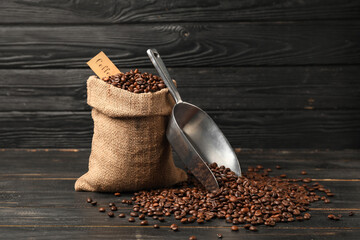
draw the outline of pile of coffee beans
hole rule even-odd
[[[142,93],[155,92],[167,87],[166,86],[163,80],[158,76],[146,72],[142,73],[137,69],[124,73],[121,73],[107,77],[104,77],[102,80],[114,86],[131,92],[138,93]]]
[[[249,167],[246,173],[239,177],[230,169],[213,163],[209,166],[220,186],[218,190],[210,192],[204,189],[198,181],[189,173],[189,180],[177,187],[135,192],[130,200],[123,199],[121,203],[131,205],[133,210],[130,214],[129,222],[135,222],[138,217],[141,225],[147,225],[146,216],[162,222],[168,216],[172,216],[182,224],[193,223],[203,224],[213,219],[223,219],[227,223],[232,224],[231,231],[239,231],[238,225],[243,224],[242,228],[252,231],[257,231],[256,225],[274,226],[278,223],[308,220],[312,217],[307,211],[310,203],[321,200],[327,203],[331,201],[327,198],[335,195],[318,182],[313,183],[310,178],[289,179],[283,174],[276,176],[269,176],[270,168],[264,169],[264,166]],[[180,227],[176,224],[172,224],[169,228],[176,232]],[[329,219],[337,220],[342,216],[329,215]],[[319,196],[316,191],[323,192],[325,196]],[[122,212],[118,217],[126,217]],[[153,228],[160,228],[156,223]],[[98,210],[104,212],[104,208]],[[280,165],[275,168],[281,169]],[[86,201],[91,203],[92,199]]]
[[[134,212],[140,212],[149,216],[167,216],[172,215],[183,224],[197,222],[200,224],[216,218],[223,219],[228,223],[235,225],[242,224],[250,224],[244,228],[254,231],[258,230],[254,225],[264,224],[270,226],[274,226],[279,222],[287,222],[307,220],[312,217],[309,213],[302,214],[308,210],[308,205],[312,202],[320,200],[326,202],[327,198],[318,196],[314,190],[324,191],[328,196],[334,196],[331,191],[318,183],[314,183],[310,186],[304,183],[312,182],[310,178],[300,179],[286,179],[286,175],[281,175],[277,177],[271,177],[267,175],[272,169],[265,169],[260,165],[248,168],[248,172],[241,177],[237,177],[230,169],[223,166],[219,166],[215,163],[209,166],[216,178],[220,187],[218,191],[209,192],[204,189],[197,183],[192,187],[187,184],[180,188],[162,189],[147,191],[142,191],[135,193],[135,199],[133,209]],[[238,227],[233,227],[232,230],[237,231]]]

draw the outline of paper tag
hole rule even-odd
[[[114,75],[120,73],[120,71],[105,54],[102,50],[99,54],[98,54],[93,58],[87,62],[88,65],[100,79],[101,79],[107,76]]]

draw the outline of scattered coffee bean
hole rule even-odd
[[[218,233],[217,236],[218,238],[222,238],[224,236],[222,234]]]
[[[109,212],[107,213],[109,217],[114,217],[114,213],[113,212]]]
[[[183,224],[184,224],[188,222],[188,219],[187,218],[183,218],[179,221]]]
[[[146,220],[144,220],[139,223],[142,225],[148,225],[148,221]]]
[[[159,228],[161,227],[157,224],[154,224],[153,227],[155,228]]]
[[[257,228],[254,226],[250,226],[249,229],[251,231],[257,231]]]
[[[310,178],[304,178],[302,181],[305,183],[309,183],[313,180]]]
[[[164,222],[165,220],[165,218],[163,217],[158,217],[158,219],[160,222]]]
[[[91,205],[96,206],[97,205],[97,201],[93,201],[92,200]]]
[[[121,218],[125,218],[125,214],[124,213],[120,213],[119,216]]]
[[[105,208],[101,207],[100,209],[99,207],[99,212],[105,212],[106,211]]]
[[[285,174],[281,174],[280,177],[282,178],[286,178],[288,176]]]
[[[172,224],[170,227],[171,230],[176,231],[178,230],[178,226],[176,224]]]
[[[238,227],[234,225],[234,226],[231,227],[231,230],[234,231],[238,231],[240,229]]]
[[[136,212],[132,212],[131,211],[130,216],[134,217],[138,217],[140,215]]]
[[[190,235],[189,240],[197,240],[197,237],[195,236],[191,236]]]
[[[109,209],[112,211],[117,211],[117,207],[115,206],[113,206]]]
[[[281,166],[277,165],[276,164],[276,169],[281,169]]]
[[[87,198],[87,203],[91,203],[92,201],[92,199],[91,198]]]
[[[133,217],[131,217],[127,220],[130,222],[135,222],[135,218]]]
[[[349,212],[348,216],[349,215],[350,216],[354,216],[354,212]]]
[[[117,192],[118,193],[114,193],[114,195],[120,197],[121,195],[121,193]]]
[[[309,220],[311,217],[310,213],[305,213],[303,217],[305,220]]]
[[[334,220],[340,220],[341,216],[342,215],[335,216],[337,215],[331,214],[329,214],[328,217],[329,219]]]
[[[250,224],[246,224],[243,226],[245,229],[248,229],[252,226]]]
[[[305,171],[301,171],[302,176],[303,175],[307,175],[307,172]]]
[[[139,214],[139,219],[142,220],[146,219],[145,218],[145,214],[141,214],[140,216]]]
[[[115,206],[115,203],[109,203],[109,207]]]

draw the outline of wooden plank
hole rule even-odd
[[[0,2],[0,9],[1,23],[113,23],[162,22],[207,21],[253,21],[286,20],[352,19],[359,18],[358,12],[360,7],[359,2],[354,0],[339,1],[333,0],[328,0],[298,1],[294,0],[270,2],[265,0],[253,0],[245,2],[234,0],[211,1],[213,0],[177,1],[107,1],[95,2],[83,0],[77,1],[70,1],[63,0],[54,2],[52,1],[20,1],[10,0]]]
[[[314,152],[294,150],[289,151],[269,150],[262,151],[258,150],[246,150],[246,149],[237,154],[239,161],[244,172],[250,166],[254,166],[261,164],[266,168],[273,169],[272,175],[278,175],[285,172],[289,178],[297,178],[308,177],[316,179],[325,179],[322,184],[328,184],[326,179],[331,179],[332,182],[335,179],[344,181],[349,180],[360,179],[358,174],[360,170],[360,152],[355,150],[339,151],[326,151]],[[15,150],[5,150],[0,152],[0,158],[1,162],[4,167],[0,168],[0,179],[5,180],[17,180],[21,181],[32,180],[56,180],[67,179],[72,182],[83,173],[87,171],[88,163],[88,158],[90,154],[90,150],[80,150],[77,152],[69,151],[41,150],[23,151]],[[183,168],[185,167],[175,153],[174,158],[176,166]],[[307,171],[308,175],[304,176],[299,173],[303,170]],[[276,164],[282,166],[281,171],[275,168]]]
[[[360,127],[360,115],[358,111],[332,111],[328,110],[308,111],[280,111],[271,110],[267,111],[234,111],[230,112],[216,111],[207,111],[223,131],[233,147],[272,148],[331,148],[335,149],[358,148],[360,143],[359,135]],[[76,148],[89,148],[91,143],[93,124],[89,112],[0,112],[0,148],[7,148]]]
[[[359,66],[323,66],[319,67],[246,67],[236,68],[232,67],[224,68],[170,68],[170,73],[173,78],[177,79],[179,91],[183,99],[196,105],[206,110],[241,110],[286,109],[290,110],[313,109],[360,109],[360,84],[358,80],[360,70]],[[0,86],[0,110],[5,111],[70,111],[89,110],[86,101],[86,80],[92,73],[90,69],[67,69],[26,70],[12,69],[8,70],[0,70],[1,79]],[[143,72],[157,73],[153,68],[139,69]],[[125,67],[122,71],[129,71]]]
[[[84,208],[94,208],[85,202],[88,196],[98,201],[99,206],[105,206],[110,202],[114,202],[122,209],[129,209],[129,206],[121,204],[121,199],[130,199],[132,194],[123,193],[121,197],[116,197],[110,193],[102,193],[74,192],[74,186],[75,180],[48,180],[16,179],[10,180],[1,178],[0,203],[0,213],[4,209],[17,209],[24,208],[24,211],[29,211],[33,208],[57,208],[61,209]],[[360,214],[360,204],[358,200],[360,188],[360,182],[338,182],[333,181],[329,182],[321,182],[321,184],[330,189],[336,195],[330,199],[331,203],[326,204],[321,201],[313,203],[309,206],[315,211],[339,211],[343,213],[348,213],[354,210]],[[317,193],[321,196],[326,196],[322,193]],[[78,176],[82,175],[79,171]],[[281,173],[287,173],[286,170]]]
[[[29,238],[42,239],[46,240],[50,238],[53,239],[112,239],[115,237],[121,239],[134,239],[134,237],[145,240],[162,239],[170,239],[180,240],[187,239],[194,234],[199,239],[217,239],[217,233],[221,233],[224,239],[235,240],[241,239],[248,240],[257,240],[270,239],[287,240],[290,238],[294,240],[301,239],[336,240],[341,239],[357,239],[360,230],[349,228],[343,229],[339,228],[303,229],[295,229],[291,228],[281,229],[261,228],[260,232],[254,232],[246,231],[242,229],[238,232],[232,232],[227,228],[183,228],[176,232],[172,232],[167,226],[159,229],[153,229],[152,226],[143,227],[122,227],[121,225],[113,227],[101,226],[97,227],[89,226],[60,226],[56,227],[47,225],[25,225],[23,226],[4,226],[0,228],[4,235],[13,238],[20,239]]]
[[[102,49],[108,55],[118,67],[134,67],[153,66],[144,52],[149,48],[157,48],[161,54],[168,67],[182,66],[195,67],[204,66],[209,67],[230,66],[279,65],[356,64],[360,63],[359,53],[360,21],[320,21],[312,22],[231,23],[194,23],[164,24],[137,24],[102,26],[15,26],[0,26],[0,65],[2,69],[15,68],[87,68],[85,63]]]

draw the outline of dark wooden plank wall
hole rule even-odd
[[[151,1],[64,1],[0,1],[0,148],[90,148],[92,132],[92,123],[86,101],[85,81],[91,73],[85,62],[103,49],[122,71],[136,66],[142,70],[155,72],[145,53],[148,47],[158,48],[173,77],[178,80],[179,90],[185,100],[200,106],[210,114],[223,130],[234,147],[259,148],[330,148],[334,149],[359,148],[360,144],[360,67],[360,2],[355,0],[338,1],[334,0],[277,1],[259,0]]]

